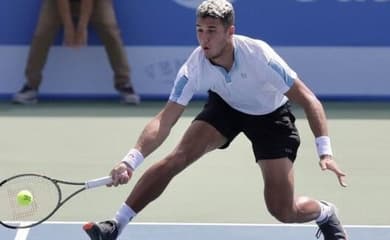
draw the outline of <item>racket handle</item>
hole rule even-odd
[[[112,183],[112,179],[111,176],[108,176],[100,178],[90,180],[85,182],[85,188],[88,189],[103,186]]]

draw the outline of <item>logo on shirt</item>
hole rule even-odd
[[[195,9],[205,0],[172,0],[176,3],[182,6],[187,8],[191,8]],[[233,3],[233,2],[237,0],[229,0],[229,2]]]

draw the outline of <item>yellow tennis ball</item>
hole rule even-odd
[[[29,206],[33,201],[33,196],[31,192],[27,190],[21,190],[17,195],[17,203],[22,206]]]

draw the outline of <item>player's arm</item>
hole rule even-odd
[[[127,183],[131,176],[134,169],[142,162],[144,157],[146,157],[159,147],[164,141],[168,136],[172,128],[175,124],[184,111],[185,106],[179,104],[169,100],[162,110],[154,117],[151,120],[144,128],[136,143],[135,147],[131,150],[119,164],[112,169],[111,174],[113,181],[112,185],[117,186],[117,185]],[[122,173],[127,171],[128,176]]]
[[[168,101],[165,107],[146,125],[143,131],[138,139],[137,143],[135,147],[137,149],[146,157],[156,149],[162,144],[169,134],[171,129],[177,121],[182,114],[185,108],[185,106],[179,104],[171,101]]]
[[[70,47],[74,47],[75,45],[75,41],[74,43],[75,37],[75,28],[72,19],[72,17],[69,0],[57,0],[57,8],[63,24],[64,26],[64,45]]]
[[[325,147],[319,146],[320,167],[324,170],[328,169],[334,172],[337,176],[339,181],[342,186],[346,186],[344,179],[345,175],[339,168],[334,160],[332,156],[328,134],[327,120],[325,112],[323,107],[321,103],[315,95],[301,80],[297,78],[291,88],[287,91],[285,95],[292,101],[296,103],[301,106],[304,110],[309,123],[311,129],[313,133],[317,140],[321,141],[325,138]]]
[[[300,105],[304,110],[306,115],[309,122],[310,127],[315,137],[328,136],[328,132],[326,115],[322,105],[318,99],[310,89],[300,80],[296,79],[293,85],[285,95],[292,101]]]

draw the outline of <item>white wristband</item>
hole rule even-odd
[[[133,170],[134,170],[144,161],[144,157],[141,152],[136,149],[131,149],[124,157],[121,161],[122,162],[126,164],[127,166]]]
[[[332,156],[333,155],[331,145],[330,138],[327,136],[320,136],[315,139],[316,147],[319,158],[320,157],[324,155],[328,155]]]

